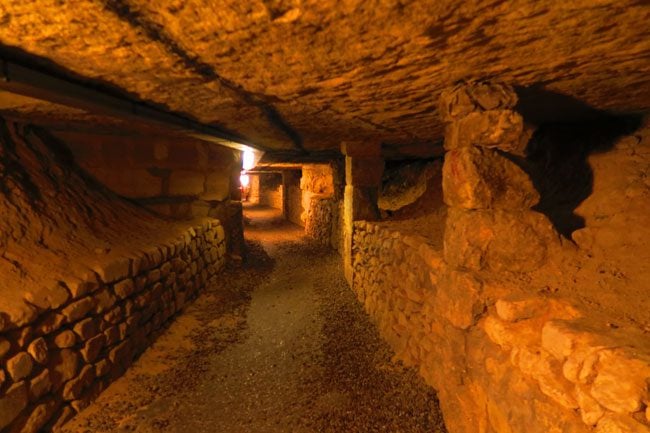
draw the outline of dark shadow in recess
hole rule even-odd
[[[550,91],[536,86],[516,89],[520,99],[516,108],[528,123],[539,125],[526,147],[526,168],[541,196],[540,203],[534,208],[548,217],[560,233],[569,238],[572,232],[585,226],[584,219],[575,213],[575,209],[593,192],[593,172],[588,162],[589,154],[610,151],[620,137],[634,133],[641,124],[642,116],[636,114],[616,115],[595,109],[575,98]]]

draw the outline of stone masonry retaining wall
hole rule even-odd
[[[152,246],[144,252],[134,252],[132,256],[112,261],[83,276],[77,274],[56,290],[49,291],[47,300],[31,299],[32,305],[49,305],[49,309],[39,309],[40,313],[29,323],[18,328],[0,330],[0,432],[34,432],[58,428],[78,412],[82,410],[128,367],[156,338],[160,329],[191,299],[207,284],[215,281],[217,272],[224,266],[226,248],[224,230],[218,220],[206,218],[201,224],[190,228],[179,238]]]
[[[333,214],[336,203],[333,197],[323,197],[312,194],[305,222],[305,234],[317,242],[324,245],[330,245],[332,236],[333,226]]]
[[[431,245],[426,238],[395,231],[379,223],[355,222],[353,244],[354,270],[353,289],[368,313],[377,323],[381,335],[394,349],[398,360],[417,368],[426,382],[438,391],[447,427],[450,433],[567,433],[571,432],[650,433],[650,417],[648,385],[650,378],[650,343],[641,330],[611,326],[600,320],[592,320],[591,312],[578,310],[566,301],[552,298],[549,294],[522,290],[503,279],[491,280],[487,274],[477,275],[460,272],[445,263],[441,249]]]

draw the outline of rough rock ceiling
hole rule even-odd
[[[387,149],[413,155],[426,154],[442,136],[442,126],[435,109],[440,91],[460,79],[485,78],[499,79],[517,86],[560,94],[599,110],[622,112],[650,110],[650,4],[645,0],[439,0],[435,1],[381,0],[77,0],[72,2],[57,0],[3,0],[0,4],[0,44],[27,54],[44,68],[57,69],[92,82],[121,90],[133,97],[229,130],[252,142],[280,151],[337,149],[342,140],[381,140]]]

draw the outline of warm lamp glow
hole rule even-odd
[[[249,185],[250,181],[249,175],[245,174],[242,174],[240,177],[240,183],[242,187],[246,187]]]
[[[253,168],[255,164],[255,156],[253,151],[251,150],[246,150],[244,151],[243,152],[243,170],[249,170]]]

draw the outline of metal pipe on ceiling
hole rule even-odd
[[[249,149],[268,151],[265,147],[244,142],[241,138],[219,128],[201,123],[187,118],[183,116],[152,107],[147,104],[108,94],[85,85],[50,75],[5,59],[0,58],[0,88],[13,93],[79,109],[95,114],[103,115],[123,119],[161,125],[194,138],[242,151]]]

